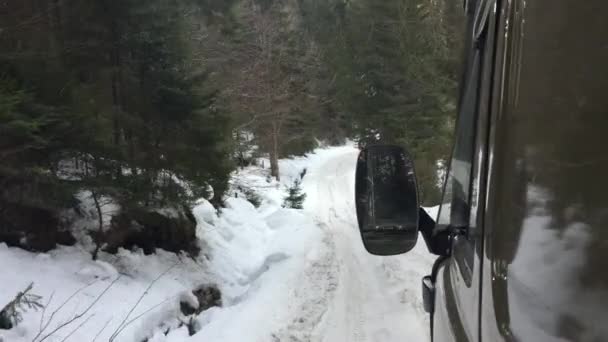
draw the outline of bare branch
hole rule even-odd
[[[112,318],[111,318],[106,321],[106,322],[102,327],[97,333],[93,339],[92,342],[96,342],[95,341],[101,334],[109,324],[111,322]]]
[[[170,297],[156,304],[145,310],[141,313],[125,323],[123,329],[122,327],[121,331],[139,319],[163,304],[169,301],[170,300],[174,299],[179,296],[177,295]]]
[[[60,341],[63,342],[64,342],[77,331],[92,318],[96,314],[91,314],[84,320],[65,337]]]
[[[88,313],[88,312],[109,290],[121,277],[120,275],[115,279],[90,303],[91,304],[87,307],[80,313],[63,323],[58,325],[57,327],[47,334],[42,337],[38,342],[42,342],[54,334],[61,329],[65,327],[78,320]],[[35,342],[36,338],[32,341]],[[72,298],[73,296],[69,297]]]
[[[136,302],[119,325],[118,327],[110,337],[109,342],[114,341],[118,336],[126,327],[128,325],[127,322],[130,316],[137,307],[148,292],[154,285],[158,281],[176,266],[178,263],[176,262],[159,275],[150,283],[146,289],[140,296]]]
[[[43,327],[44,318],[46,311],[47,308],[50,304],[51,303],[55,293],[55,291],[53,291],[50,296],[47,302],[44,306],[41,313],[39,328],[39,331],[42,331]]]
[[[258,114],[254,115],[252,119],[249,121],[234,128],[235,131],[237,131],[247,127],[253,124],[258,120],[262,118],[264,118],[276,115],[275,113],[266,113],[264,114]]]
[[[93,285],[96,281],[94,281],[80,288],[70,295],[62,304],[60,304],[58,308],[51,313],[51,315],[46,323],[45,322],[43,327],[41,324],[41,327],[39,331],[32,341],[36,341],[39,336],[46,330],[52,321],[55,315],[72,299],[79,293],[85,289]],[[46,311],[43,311],[43,316],[45,312]],[[42,319],[41,317],[41,321],[42,323]],[[49,302],[50,304],[50,299]]]

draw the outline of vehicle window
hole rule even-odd
[[[468,227],[470,206],[470,189],[475,137],[475,123],[477,115],[477,102],[480,78],[481,58],[481,51],[477,44],[473,44],[473,39],[469,37],[467,63],[462,82],[464,90],[460,99],[459,113],[458,117],[454,147],[444,188],[441,205],[437,221],[440,230],[450,225],[462,227]],[[469,18],[470,26],[469,32],[472,32],[473,18]]]
[[[466,236],[457,239],[453,252],[459,264],[465,282],[470,283],[474,260],[475,240],[477,235],[476,212],[481,170],[478,164],[481,159],[480,141],[477,135],[482,127],[480,125],[480,111],[487,112],[487,106],[480,101],[480,97],[486,97],[481,92],[481,83],[489,81],[488,72],[484,73],[484,59],[487,57],[484,50],[486,43],[485,27],[488,16],[484,14],[488,9],[487,5],[482,8],[477,8],[469,20],[469,38],[467,58],[467,65],[462,82],[463,92],[460,99],[459,110],[454,147],[445,185],[441,206],[437,221],[439,229],[444,229],[448,226],[468,228]]]
[[[479,51],[474,51],[472,70],[466,82],[466,91],[462,105],[462,110],[457,128],[456,140],[450,170],[451,197],[450,199],[451,205],[444,215],[449,220],[450,224],[458,226],[466,226],[468,222],[469,204],[469,195],[475,134],[475,129],[474,125],[476,117],[477,92],[479,76],[480,62],[480,55]]]

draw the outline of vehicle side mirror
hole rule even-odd
[[[364,246],[369,253],[376,255],[395,255],[407,252],[415,246],[418,237],[419,209],[417,185],[412,157],[400,146],[384,145],[372,145],[362,150],[359,155],[356,168],[355,197],[357,216],[360,231]]]

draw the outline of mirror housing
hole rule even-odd
[[[355,199],[358,223],[364,246],[369,253],[376,255],[395,255],[407,252],[415,246],[418,236],[419,212],[418,193],[413,161],[410,155],[402,147],[391,145],[372,145],[363,149],[359,155],[356,168]]]

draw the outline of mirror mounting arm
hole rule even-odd
[[[457,236],[466,235],[467,230],[466,227],[457,227],[451,226],[438,232],[435,232],[436,223],[426,212],[423,208],[419,208],[419,229],[427,245],[428,250],[433,254],[441,256],[449,256],[451,253],[452,240]]]
[[[451,226],[451,225],[448,227],[448,231],[452,238],[454,238],[460,236],[467,236],[468,231],[468,227],[456,226]]]
[[[433,254],[443,256],[448,256],[450,251],[448,235],[444,232],[434,233],[436,223],[426,212],[421,206],[419,209],[419,229],[426,243],[428,250]]]

